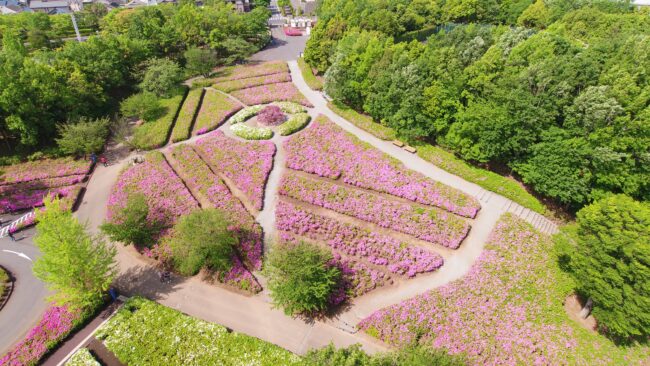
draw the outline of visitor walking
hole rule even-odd
[[[108,161],[106,157],[102,155],[99,159],[103,166],[106,167],[108,166]]]
[[[13,242],[17,241],[15,237],[12,229],[9,229],[8,231],[8,235]]]
[[[97,162],[97,155],[94,153],[93,153],[90,155],[90,159],[93,164],[96,164]]]

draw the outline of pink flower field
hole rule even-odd
[[[71,311],[66,307],[51,306],[45,312],[35,327],[31,329],[24,339],[10,350],[4,357],[0,359],[0,365],[5,366],[16,366],[33,365],[42,358],[53,344],[59,340],[67,336],[81,316],[81,313],[77,311]]]
[[[359,328],[369,334],[394,345],[406,345],[419,338],[421,342],[449,350],[453,354],[466,353],[471,365],[578,365],[641,364],[624,355],[606,338],[589,332],[571,321],[564,310],[562,302],[567,293],[561,282],[566,281],[552,256],[551,241],[522,220],[506,214],[498,223],[491,235],[484,251],[465,277],[435,290],[376,312],[361,322]]]
[[[89,161],[81,160],[75,160],[71,158],[63,158],[61,159],[48,159],[11,165],[2,168],[2,175],[0,175],[0,185],[28,182],[35,180],[74,175],[88,175],[91,165]]]
[[[173,158],[177,162],[179,171],[188,186],[206,199],[215,207],[228,212],[232,221],[242,232],[242,237],[240,253],[249,267],[255,270],[261,269],[262,261],[262,232],[260,227],[246,210],[238,199],[232,195],[225,183],[215,174],[192,147],[186,145],[182,145],[175,148],[172,153]]]
[[[319,116],[306,130],[291,137],[284,145],[287,155],[287,167],[333,179],[339,179],[348,184],[389,194],[427,205],[436,206],[458,215],[474,218],[481,207],[477,200],[455,189],[430,179],[418,173],[406,169],[402,164],[364,143],[335,125],[324,116]]]
[[[289,69],[287,63],[283,61],[273,61],[269,62],[254,62],[242,65],[231,67],[227,67],[217,71],[217,72],[223,74],[215,79],[215,83],[231,80],[235,80],[280,73],[288,73]]]
[[[150,210],[148,219],[157,221],[168,227],[173,226],[177,218],[199,208],[198,204],[181,180],[171,168],[163,155],[159,152],[153,152],[146,155],[144,163],[128,167],[119,176],[109,199],[108,206],[108,219],[112,220],[115,213],[125,206],[129,193],[141,193],[145,195]]]
[[[68,186],[42,189],[33,190],[24,192],[15,192],[11,194],[0,197],[0,213],[4,213],[43,206],[43,201],[46,196],[64,198],[68,201],[74,203],[80,191],[81,186],[77,184]]]
[[[265,104],[277,101],[288,101],[297,103],[307,107],[314,107],[294,85],[292,82],[285,82],[283,83],[269,84],[238,90],[231,92],[233,96],[248,105],[252,105]]]
[[[351,187],[340,185],[323,180],[313,179],[287,171],[282,180],[279,191],[281,195],[322,207],[394,230],[405,233],[424,240],[454,249],[458,248],[469,232],[470,226],[466,221],[454,215],[436,208],[423,208],[389,199],[377,194]]]
[[[213,85],[214,88],[226,92],[230,92],[241,89],[249,88],[262,85],[279,83],[286,82],[290,82],[291,78],[289,72],[282,72],[278,73],[260,76],[256,76],[247,78],[224,81],[217,83]]]
[[[383,268],[394,274],[411,277],[417,274],[435,271],[442,266],[443,260],[440,255],[415,246],[410,246],[391,237],[378,234],[354,225],[342,223],[336,220],[315,214],[307,211],[287,202],[279,202],[276,211],[276,226],[279,230],[302,236],[325,243],[333,250]]]
[[[194,134],[199,135],[204,134],[220,126],[231,116],[243,108],[241,105],[227,96],[214,90],[206,89],[200,108],[197,115],[194,127]]]
[[[273,166],[273,160],[276,150],[275,145],[269,141],[241,141],[229,138],[222,131],[216,131],[197,141],[196,145],[209,164],[215,169],[223,174],[232,181],[235,186],[244,193],[246,197],[256,210],[263,209],[264,190],[268,176]]]

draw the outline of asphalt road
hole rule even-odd
[[[5,353],[15,343],[22,339],[27,331],[36,324],[47,306],[46,298],[49,294],[43,283],[34,277],[32,270],[32,263],[40,254],[38,250],[34,245],[32,239],[34,228],[16,234],[18,241],[13,242],[7,237],[0,239],[0,264],[10,271],[15,280],[14,289],[6,305],[0,312],[0,355]],[[30,258],[28,259],[15,253],[21,253]]]

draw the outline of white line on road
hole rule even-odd
[[[17,252],[9,250],[3,250],[3,252],[11,253],[19,256],[20,257],[24,258],[30,261],[32,261],[32,259],[30,257],[25,254],[21,252]]]

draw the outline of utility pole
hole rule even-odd
[[[81,36],[79,31],[74,12],[72,12],[70,13],[73,25],[76,35],[78,42],[82,42]]]

